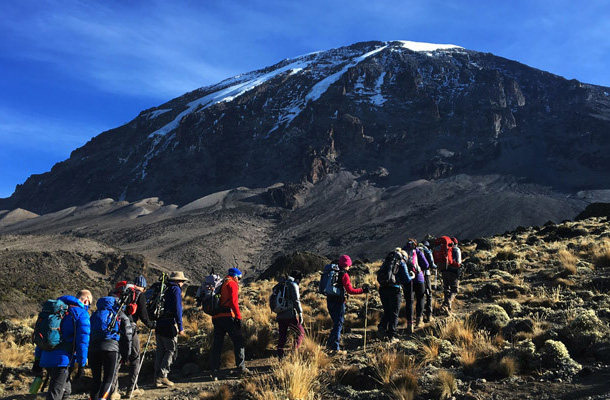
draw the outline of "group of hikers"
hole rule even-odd
[[[88,363],[93,377],[89,392],[91,400],[119,398],[118,372],[122,364],[128,367],[128,382],[123,399],[144,394],[137,386],[143,355],[138,334],[138,320],[150,330],[144,353],[154,331],[156,338],[156,351],[154,367],[154,381],[157,389],[175,386],[168,378],[171,366],[178,354],[178,336],[184,334],[182,315],[182,291],[187,279],[182,271],[175,271],[168,275],[163,273],[158,281],[148,289],[145,276],[138,276],[131,282],[119,281],[108,295],[97,300],[95,312],[90,316],[89,309],[93,301],[91,291],[83,289],[74,296],[66,295],[44,303],[34,329],[35,359],[32,371],[37,378],[30,389],[31,394],[39,391],[43,369],[47,369],[48,388],[47,399],[58,400],[67,399],[71,393],[71,380],[82,378],[84,366]],[[396,340],[402,289],[406,302],[407,334],[424,322],[429,322],[432,314],[432,270],[439,268],[442,272],[444,295],[442,310],[448,313],[458,289],[461,260],[461,253],[456,239],[444,236],[436,239],[433,251],[428,240],[419,244],[413,239],[409,239],[403,248],[397,248],[388,254],[377,273],[383,315],[378,327],[379,336],[391,342]],[[243,273],[235,267],[229,268],[224,278],[211,273],[200,286],[196,296],[198,305],[213,318],[213,341],[210,357],[211,378],[216,379],[219,371],[224,338],[227,333],[233,343],[236,371],[240,375],[247,374],[239,301],[239,284]],[[327,350],[332,353],[340,352],[340,337],[345,317],[345,305],[349,295],[369,294],[371,288],[366,284],[359,288],[352,287],[349,272],[353,262],[348,255],[342,255],[337,262],[325,266],[319,285],[319,292],[327,296],[326,303],[333,325],[326,343]],[[294,333],[293,349],[300,347],[305,334],[299,287],[303,275],[301,271],[295,270],[273,288],[269,301],[270,308],[275,312],[279,330],[277,353],[278,358],[284,357],[289,330]]]

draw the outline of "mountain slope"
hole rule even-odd
[[[11,197],[0,201],[0,209],[24,208],[37,213],[45,213],[103,198],[133,201],[156,196],[166,203],[184,204],[208,194],[241,186],[266,187],[278,182],[318,182],[327,175],[343,169],[360,174],[364,172],[377,176],[376,185],[401,185],[417,179],[436,179],[461,173],[510,175],[565,191],[607,188],[606,170],[610,167],[610,106],[609,89],[569,80],[502,58],[457,47],[395,42],[367,42],[285,60],[265,69],[248,73],[190,92],[156,108],[144,111],[128,124],[100,134],[47,173],[30,177]]]

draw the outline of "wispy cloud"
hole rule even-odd
[[[34,114],[26,114],[12,110],[0,108],[0,144],[8,146],[16,146],[24,148],[43,150],[47,153],[54,153],[58,155],[64,155],[77,147],[82,146],[90,137],[102,131],[101,127],[88,124],[76,123],[58,119],[44,118]]]

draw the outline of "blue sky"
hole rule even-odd
[[[280,1],[272,0],[149,0],[145,1],[93,0],[0,0],[0,160],[0,197],[8,197],[30,175],[48,171],[56,163],[69,158],[70,152],[98,134],[128,122],[144,109],[156,106],[195,88],[214,83],[231,76],[274,64],[282,59],[368,40],[405,40],[459,45],[472,50],[489,52],[572,79],[610,87],[610,1],[536,0],[419,0]]]

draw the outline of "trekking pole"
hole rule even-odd
[[[132,393],[136,386],[140,371],[143,364],[145,355],[153,332],[152,328],[149,333],[143,353],[142,353],[137,371],[136,376],[130,390],[130,393]]]
[[[368,314],[368,291],[365,295],[365,315],[364,334],[364,338],[363,349],[366,353],[366,338],[367,334]]]

